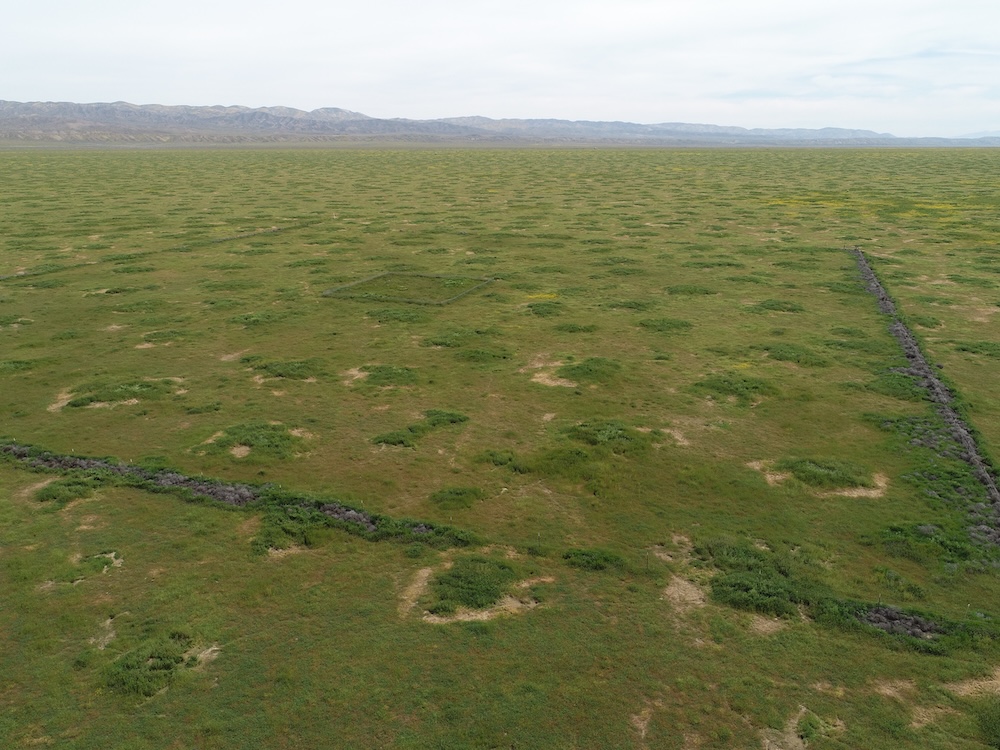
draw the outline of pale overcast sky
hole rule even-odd
[[[379,117],[431,118],[468,115],[657,122],[692,122],[751,127],[844,127],[869,129],[901,136],[953,136],[1000,129],[1000,3],[995,0],[563,0],[373,0],[347,3],[334,0],[172,0],[155,4],[141,0],[54,0],[10,3],[4,12],[0,65],[0,100],[267,106],[284,105],[307,110],[331,105]]]

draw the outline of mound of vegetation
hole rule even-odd
[[[498,603],[509,590],[510,586],[518,577],[517,571],[507,562],[479,556],[467,556],[456,559],[450,569],[436,576],[432,582],[432,589],[435,599],[427,609],[433,614],[445,615],[454,613],[458,607],[473,609],[486,609]]]
[[[580,362],[567,364],[559,368],[556,373],[559,377],[575,381],[589,383],[605,383],[614,378],[621,371],[621,365],[616,361],[600,357],[590,357]]]
[[[733,397],[741,404],[745,405],[751,402],[756,397],[777,394],[777,389],[766,380],[733,372],[709,375],[691,386],[695,391],[723,397]]]
[[[651,442],[650,437],[616,420],[592,420],[567,428],[565,432],[571,438],[585,443],[592,446],[605,448],[617,454],[633,454],[647,449]]]
[[[440,410],[429,410],[424,412],[425,419],[403,429],[381,434],[371,439],[374,444],[394,445],[408,447],[415,447],[416,440],[434,430],[449,425],[458,424],[468,421],[468,416],[459,413]]]
[[[761,345],[755,348],[768,352],[769,358],[780,361],[786,361],[809,367],[823,367],[829,364],[828,360],[820,356],[806,346],[782,342]]]
[[[638,324],[642,328],[659,333],[675,333],[690,330],[693,326],[689,321],[671,318],[658,318],[656,319],[647,319],[639,321]]]
[[[210,443],[199,446],[198,449],[213,454],[228,452],[237,447],[244,447],[250,449],[250,454],[256,458],[264,457],[282,459],[291,457],[302,444],[302,439],[291,434],[284,425],[260,421],[253,421],[228,427]]]
[[[777,469],[791,472],[794,477],[800,481],[811,486],[835,488],[854,487],[872,487],[872,480],[867,469],[851,462],[841,460],[790,458],[779,461],[776,465]]]
[[[416,371],[412,368],[389,365],[366,365],[359,368],[366,373],[365,384],[373,386],[400,386],[413,385],[417,383]]]
[[[766,313],[769,312],[779,312],[790,313],[803,312],[805,308],[800,304],[790,301],[774,299],[767,299],[749,307],[752,312]]]
[[[473,487],[451,487],[439,490],[431,494],[430,501],[442,509],[463,509],[471,507],[478,500],[480,500],[486,495],[481,489]]]

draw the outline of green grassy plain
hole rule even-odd
[[[897,369],[906,363],[845,247],[859,244],[962,402],[989,455],[1000,456],[1000,153],[990,150],[372,150],[0,151],[0,435],[58,453],[113,458],[227,480],[273,484],[381,514],[453,526],[477,536],[472,549],[369,541],[329,527],[276,526],[262,509],[236,509],[90,480],[39,486],[56,475],[0,461],[0,744],[81,748],[755,748],[760,747],[969,748],[1000,747],[995,695],[954,687],[1000,666],[997,551],[969,540],[960,467],[886,426],[892,420],[933,419],[933,408]],[[933,645],[877,632],[842,616],[853,601],[897,605],[954,627]],[[509,610],[492,619],[429,622],[496,600]],[[439,303],[486,278],[497,279],[448,304]],[[347,296],[323,292],[374,277]],[[265,527],[279,550],[256,552]]]

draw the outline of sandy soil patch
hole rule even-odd
[[[80,525],[76,527],[76,531],[82,531],[93,530],[100,527],[96,524],[101,518],[97,515],[88,515],[82,517],[80,520]]]
[[[679,613],[684,614],[698,608],[705,606],[706,600],[705,592],[693,582],[675,575],[662,593],[662,598],[668,600]]]
[[[978,307],[973,310],[974,314],[970,318],[971,322],[990,323],[990,317],[1000,312],[1000,307],[992,306],[990,307]]]
[[[111,552],[95,555],[95,557],[103,557],[108,559],[109,563],[104,566],[102,573],[106,573],[113,567],[117,568],[123,566],[123,558],[119,556],[117,552],[111,550]]]
[[[764,636],[773,634],[785,629],[788,626],[786,622],[778,618],[770,618],[754,614],[751,618],[749,629],[753,634]]]
[[[195,657],[197,664],[192,668],[195,670],[200,670],[215,660],[221,651],[221,647],[217,644],[213,644],[207,648],[201,649],[198,647],[191,649],[184,653],[185,660]]]
[[[661,432],[672,437],[679,446],[686,447],[692,445],[686,437],[680,430],[671,428],[661,428]]]
[[[904,701],[906,694],[916,691],[916,686],[914,682],[910,680],[882,680],[874,684],[873,689],[877,694],[900,701]]]
[[[100,635],[90,638],[88,642],[95,646],[100,650],[105,650],[108,645],[115,639],[117,634],[113,627],[114,615],[102,623],[102,631]]]
[[[913,708],[910,727],[914,729],[920,729],[935,722],[944,716],[959,713],[950,707],[936,706],[917,706]]]
[[[218,431],[200,444],[205,445],[214,443],[217,439],[221,437],[225,434],[224,431]]]
[[[987,694],[1000,694],[1000,667],[997,667],[991,676],[963,681],[958,683],[953,683],[943,686],[954,694],[961,696],[971,696]]]
[[[557,360],[547,360],[547,354],[542,353],[533,357],[529,364],[519,369],[518,373],[524,374],[533,370],[544,369],[549,369],[561,366],[564,362]]]
[[[534,608],[539,604],[533,599],[523,599],[510,596],[505,596],[497,605],[485,610],[470,610],[460,607],[453,615],[443,616],[428,614],[423,615],[423,621],[434,624],[447,624],[457,622],[487,621],[503,615],[512,614],[519,614]]]
[[[770,461],[751,461],[746,464],[747,467],[762,473],[767,483],[773,487],[790,478],[791,473],[777,472],[770,471],[770,466],[774,463]]]
[[[818,692],[831,694],[838,698],[842,697],[846,694],[846,690],[841,686],[836,686],[824,681],[813,683],[810,687]]]
[[[281,397],[286,395],[286,391],[280,390],[272,390],[271,393],[272,395],[277,397]]]
[[[808,711],[804,706],[800,706],[799,711],[792,717],[788,721],[782,730],[766,729],[762,730],[761,734],[764,750],[805,750],[806,745],[798,735],[798,724]]]
[[[414,606],[418,600],[425,592],[429,584],[430,577],[433,573],[433,569],[428,567],[418,570],[410,584],[404,589],[400,596],[400,602],[398,606],[398,612],[401,617],[405,617]]]
[[[547,413],[542,416],[542,421],[545,422],[549,422],[553,420],[556,416],[556,414],[554,413]]]
[[[340,374],[347,379],[342,381],[342,385],[350,385],[356,381],[364,379],[368,377],[369,373],[364,371],[359,368],[352,368]]]
[[[34,494],[36,492],[44,488],[59,478],[57,477],[49,477],[36,483],[23,488],[16,493],[15,498],[23,500],[30,499]]]
[[[837,496],[855,498],[878,498],[883,497],[889,484],[889,478],[885,475],[881,473],[876,473],[873,477],[875,487],[871,488],[859,487],[833,491],[826,493],[822,493],[822,496]]]
[[[648,727],[653,714],[653,710],[652,706],[647,705],[639,713],[635,714],[630,717],[630,723],[632,727],[641,740],[645,739],[648,731]]]
[[[148,349],[155,348],[156,344],[149,342],[145,342],[135,346],[134,348],[139,349]]]
[[[293,545],[286,548],[268,548],[268,557],[271,559],[282,559],[286,557],[304,552],[303,548],[297,545]]]
[[[239,523],[236,529],[236,533],[242,537],[245,538],[253,537],[259,530],[262,524],[262,519],[258,516],[253,516]]]
[[[129,326],[126,325],[113,324],[104,329],[104,330],[109,332],[113,332],[121,330]]]
[[[244,354],[249,351],[249,349],[245,349],[234,353],[220,355],[219,358],[220,361],[233,361],[237,359]]]
[[[566,379],[557,377],[550,373],[546,372],[536,372],[531,378],[532,382],[538,383],[543,385],[555,387],[566,387],[573,388],[577,387],[577,383]]]
[[[293,436],[305,439],[311,439],[315,437],[315,435],[307,430],[303,428],[297,428],[288,431]]]
[[[233,457],[238,458],[243,458],[249,455],[252,449],[248,446],[240,444],[232,447],[229,452]]]
[[[58,412],[68,404],[73,398],[73,394],[68,391],[62,391],[57,394],[55,401],[47,407],[47,411],[52,412]]]

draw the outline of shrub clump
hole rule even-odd
[[[789,458],[776,463],[776,468],[791,472],[794,477],[800,481],[811,486],[820,487],[871,487],[872,483],[869,472],[863,467],[847,461],[839,460],[825,460],[794,458]]]
[[[430,495],[430,501],[436,505],[444,509],[463,509],[471,507],[476,501],[481,499],[486,495],[481,489],[472,487],[452,487],[442,489],[435,492]]]
[[[679,319],[667,318],[659,318],[655,319],[647,319],[639,321],[638,325],[643,328],[659,333],[675,333],[689,330],[694,326],[688,321]]]
[[[113,691],[124,694],[150,697],[169,685],[178,669],[183,665],[185,652],[191,645],[192,639],[189,635],[175,630],[166,637],[147,640],[134,649],[124,654],[109,665],[105,672],[105,683]]]
[[[648,436],[615,420],[591,420],[568,428],[565,433],[571,438],[596,447],[604,447],[617,454],[631,454],[639,452],[649,447],[650,443]]]
[[[742,404],[748,403],[755,397],[765,395],[773,395],[777,394],[777,389],[766,380],[733,372],[709,375],[691,386],[696,390],[723,397],[734,397]]]
[[[452,568],[435,577],[431,586],[437,600],[427,609],[434,614],[451,614],[460,606],[472,609],[485,609],[499,602],[517,578],[517,574],[513,567],[506,562],[478,556],[458,557]]]
[[[805,308],[800,304],[790,301],[774,299],[766,299],[749,308],[754,312],[764,313],[769,312],[779,312],[792,313],[803,312]]]
[[[271,458],[288,458],[292,456],[296,448],[302,443],[302,439],[291,434],[284,425],[275,425],[265,421],[254,421],[229,427],[211,443],[198,447],[209,453],[222,453],[238,446],[244,446],[250,449],[255,457],[265,456]]]
[[[366,384],[374,386],[396,386],[413,385],[417,383],[416,371],[412,368],[387,365],[367,365],[359,368],[368,374],[365,380]]]
[[[603,549],[591,549],[575,548],[566,551],[561,557],[571,566],[587,570],[602,571],[610,568],[623,569],[626,561],[619,554]]]
[[[781,342],[762,345],[759,349],[766,351],[771,359],[790,362],[809,367],[823,367],[829,364],[828,360],[817,354],[807,347],[795,344]]]
[[[590,357],[578,363],[573,363],[562,366],[556,371],[559,377],[575,381],[595,383],[607,382],[617,375],[622,366],[616,361],[600,357]]]

